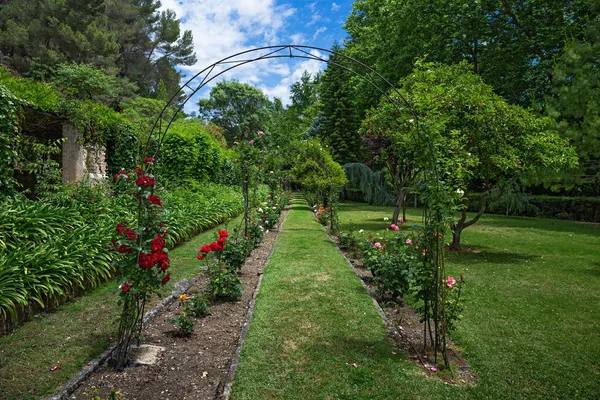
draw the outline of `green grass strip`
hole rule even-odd
[[[442,382],[423,376],[422,370],[400,354],[394,355],[394,350],[386,336],[386,328],[369,296],[343,257],[313,217],[311,212],[301,199],[296,199],[286,220],[276,248],[265,270],[262,285],[256,301],[254,314],[241,355],[240,364],[232,390],[232,399],[383,399],[416,398],[413,394],[417,392],[425,398],[429,398],[440,390],[450,395]]]
[[[37,399],[53,395],[89,361],[104,351],[109,343],[109,338],[115,337],[120,308],[117,307],[119,282],[112,281],[102,285],[97,289],[61,306],[56,312],[36,317],[10,334],[0,338],[0,398],[4,400],[13,399]],[[238,217],[228,223],[201,233],[170,252],[172,281],[165,287],[164,294],[170,293],[177,281],[198,276],[200,264],[196,258],[199,246],[213,240],[216,231],[225,227],[233,228],[238,226],[242,218]],[[52,366],[60,366],[58,370],[50,371]]]
[[[447,273],[457,276],[462,273],[466,281],[466,309],[453,337],[474,370],[480,374],[478,386],[467,391],[470,398],[479,399],[600,399],[600,225],[563,220],[505,216],[485,214],[479,222],[463,232],[462,245],[474,249],[472,253],[447,253]],[[340,205],[340,219],[345,229],[353,230],[358,238],[366,238],[369,231],[382,235],[391,222],[383,219],[392,216],[393,208],[348,202]],[[421,223],[422,209],[407,209],[408,225]],[[411,398],[421,396],[422,391],[416,391]]]

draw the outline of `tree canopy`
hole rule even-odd
[[[223,128],[226,141],[231,146],[236,140],[246,140],[259,131],[265,129],[271,122],[271,102],[261,90],[251,85],[234,81],[220,81],[211,89],[209,98],[199,100],[199,116],[207,122],[211,122]]]
[[[392,160],[397,160],[398,166],[416,171],[431,167],[431,156],[433,152],[440,173],[439,178],[451,188],[466,192],[474,188],[484,192],[481,211],[473,220],[466,222],[466,213],[451,227],[457,237],[453,247],[458,247],[462,229],[476,222],[485,209],[486,202],[494,189],[507,180],[526,172],[572,168],[576,165],[576,156],[573,148],[554,131],[551,119],[538,116],[521,107],[509,104],[504,99],[493,92],[492,87],[484,83],[480,77],[473,73],[467,63],[452,65],[419,62],[413,73],[401,81],[400,91],[414,107],[414,111],[402,106],[399,111],[385,100],[380,106],[369,114],[363,125],[363,130],[378,138],[383,138],[384,151],[393,155]],[[397,93],[389,93],[392,98],[397,97]],[[400,181],[392,181],[397,187]]]

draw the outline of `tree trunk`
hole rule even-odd
[[[397,224],[401,208],[403,213],[403,219],[405,216],[405,208],[406,208],[405,204],[406,190],[404,189],[405,190],[401,190],[399,194],[397,195],[397,199],[393,215],[392,222],[393,224]]]
[[[451,226],[453,237],[449,250],[453,251],[460,250],[460,242],[462,230],[476,223],[480,218],[484,212],[486,208],[487,202],[489,195],[488,193],[483,193],[481,196],[481,208],[474,217],[470,221],[466,221],[467,217],[467,213],[466,204],[464,209],[462,210],[462,214],[460,220],[455,224]]]
[[[459,250],[460,248],[460,242],[461,234],[463,227],[459,227],[455,225],[452,229],[452,242],[449,248],[451,250]]]

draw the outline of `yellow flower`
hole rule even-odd
[[[271,171],[268,173],[272,174],[275,172]]]
[[[181,295],[180,296],[180,301],[185,301],[187,299],[187,295],[185,293]]]

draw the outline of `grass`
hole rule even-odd
[[[88,362],[102,352],[116,333],[117,321],[120,310],[117,306],[119,282],[112,281],[102,285],[97,289],[60,307],[56,312],[40,315],[8,335],[0,337],[0,396],[3,400],[14,399],[37,399],[53,395]],[[226,226],[222,225],[196,236],[170,252],[172,280],[164,289],[164,293],[169,293],[177,281],[198,276],[200,264],[196,258],[199,246],[213,240],[215,231]],[[230,227],[236,226],[242,219],[238,217],[228,223]],[[53,371],[49,369],[56,366],[61,367]]]
[[[456,275],[463,273],[467,283],[467,308],[454,336],[464,355],[481,377],[478,386],[466,392],[471,398],[545,398],[600,398],[600,225],[567,221],[485,215],[479,222],[463,232],[462,245],[474,249],[475,253],[447,253],[449,273]],[[340,220],[345,227],[357,231],[361,229],[374,231],[386,228],[390,222],[384,222],[382,218],[392,216],[392,207],[376,207],[354,203],[341,204]],[[408,214],[409,223],[420,223],[421,210],[411,209]]]
[[[242,352],[239,369],[232,390],[232,399],[385,399],[414,398],[417,393],[423,398],[430,398],[437,392],[445,393],[449,396],[465,389],[459,388],[452,392],[441,381],[424,376],[421,369],[400,355],[395,355],[386,335],[386,328],[365,290],[343,257],[318,224],[305,204],[297,198],[286,220],[276,248],[264,272],[263,283],[256,302],[254,314]]]

